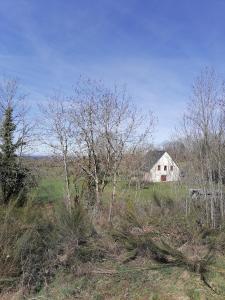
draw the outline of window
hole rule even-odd
[[[160,171],[161,167],[162,166],[158,165],[158,171]]]
[[[170,171],[173,171],[173,166],[170,166]]]
[[[167,166],[164,166],[164,171],[167,171]]]

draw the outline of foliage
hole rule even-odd
[[[2,200],[3,204],[8,204],[10,200],[15,199],[19,205],[23,205],[25,200],[25,193],[27,186],[28,173],[28,169],[22,166],[18,161],[16,155],[16,151],[25,143],[20,139],[14,144],[14,135],[16,128],[16,126],[13,121],[13,110],[11,106],[8,106],[5,111],[4,118],[1,128],[0,133],[1,142],[0,147],[0,184]]]

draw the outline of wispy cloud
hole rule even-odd
[[[5,75],[19,77],[26,91],[29,91],[30,99],[33,104],[44,100],[54,88],[64,89],[69,93],[73,84],[81,74],[103,80],[110,85],[115,83],[126,84],[136,103],[141,107],[153,109],[159,120],[156,141],[160,142],[169,137],[170,133],[180,118],[190,94],[191,82],[202,66],[209,64],[217,67],[222,73],[224,70],[223,55],[225,48],[223,37],[225,33],[225,22],[222,17],[225,6],[224,1],[213,2],[205,0],[204,5],[207,10],[203,11],[202,1],[191,0],[186,3],[177,0],[159,1],[143,1],[131,0],[123,1],[103,0],[93,1],[89,0],[77,1],[46,1],[10,0],[0,2],[0,72]]]

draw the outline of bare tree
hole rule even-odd
[[[59,155],[62,159],[64,172],[64,176],[66,196],[66,206],[70,211],[73,205],[71,197],[70,185],[69,162],[69,157],[71,149],[72,144],[71,125],[68,109],[69,104],[67,99],[59,93],[57,93],[51,97],[46,105],[42,105],[40,108],[42,115],[41,119],[41,123],[40,130],[41,128],[40,137],[42,142],[46,145],[52,150],[54,154]]]
[[[172,136],[170,140],[164,142],[162,146],[164,150],[168,152],[173,158],[176,162],[180,162],[181,163],[185,161],[186,160],[185,153],[186,155],[185,150],[186,150],[185,145],[183,139],[180,138],[176,136]]]
[[[95,193],[97,206],[99,206],[101,201],[100,196],[108,180],[112,181],[112,193],[109,211],[109,221],[111,220],[112,206],[115,200],[117,179],[122,160],[127,151],[134,151],[137,146],[140,146],[141,142],[145,141],[152,132],[153,124],[153,117],[151,113],[144,117],[136,107],[132,103],[124,88],[120,88],[116,87],[112,89],[108,89],[100,82],[92,81],[88,79],[82,81],[76,86],[71,113],[71,119],[77,131],[76,147],[75,151],[82,168],[89,179],[93,180],[95,188]],[[145,121],[145,125],[143,128],[143,121]]]
[[[196,80],[193,86],[193,93],[191,101],[188,106],[187,111],[184,117],[184,127],[186,147],[189,159],[189,170],[192,170],[192,183],[194,182],[201,186],[204,191],[205,199],[205,209],[206,223],[215,229],[217,221],[218,209],[220,212],[220,218],[223,218],[224,214],[224,202],[222,189],[223,179],[225,174],[223,165],[224,159],[224,143],[225,139],[224,122],[224,112],[222,108],[224,101],[223,82],[218,77],[214,70],[206,68],[202,71],[200,75]],[[206,195],[210,193],[210,197]]]
[[[99,144],[101,137],[101,129],[99,117],[99,101],[104,97],[105,89],[102,89],[101,83],[87,79],[79,81],[75,88],[74,95],[72,98],[72,105],[70,109],[70,118],[76,133],[75,138],[75,144],[74,151],[77,161],[84,173],[87,177],[89,190],[94,186],[95,190],[95,199],[92,203],[96,201],[98,208],[100,204],[100,194],[104,187],[104,181],[103,179],[105,170],[104,169],[99,154]]]
[[[102,122],[102,134],[105,146],[100,148],[105,150],[106,165],[112,181],[112,192],[109,210],[108,221],[111,221],[113,203],[115,202],[117,180],[121,164],[125,154],[129,152],[134,154],[135,150],[148,140],[149,136],[152,134],[154,119],[151,112],[145,115],[133,105],[130,98],[127,94],[125,89],[115,87],[114,90],[108,92],[107,97],[105,96],[100,103],[100,116],[99,118]],[[143,121],[145,121],[145,126],[143,126]]]

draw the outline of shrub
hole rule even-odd
[[[42,213],[33,207],[27,208],[19,208],[11,206],[1,210],[2,217],[2,221],[0,225],[0,260],[1,268],[0,266],[1,277],[14,279],[13,282],[18,283],[30,290],[34,290],[36,291],[40,289],[47,277],[49,277],[51,272],[50,269],[52,265],[52,259],[54,247],[54,240],[53,236],[54,228],[52,223],[44,217]]]
[[[199,274],[204,283],[209,287],[211,286],[207,283],[206,276],[209,270],[209,266],[214,262],[214,248],[202,244],[201,235],[197,234],[199,228],[189,227],[189,222],[184,222],[183,218],[177,218],[172,222],[171,216],[169,217],[165,216],[162,218],[148,220],[145,214],[139,215],[140,208],[138,210],[131,206],[120,215],[120,220],[114,228],[112,235],[116,241],[120,244],[121,248],[126,250],[127,254],[124,260],[124,263],[134,259],[138,256],[142,256],[153,259],[155,261],[161,264],[168,264],[172,266],[180,266],[192,272]],[[189,230],[194,230],[199,239],[188,239]],[[200,250],[200,254],[198,255],[192,253],[197,253],[198,247]],[[165,225],[165,219],[167,219],[167,228]],[[177,231],[174,238],[174,228]],[[176,241],[181,239],[182,243]],[[186,239],[181,238],[186,235]],[[176,223],[176,227],[172,223]],[[172,225],[171,228],[168,226]]]
[[[25,195],[30,176],[29,171],[26,167],[22,166],[21,162],[17,158],[16,151],[26,144],[21,137],[14,143],[14,136],[16,129],[16,125],[13,120],[13,109],[10,104],[5,109],[2,123],[0,127],[0,181],[1,199],[2,203],[7,204],[13,199],[14,201],[16,198],[17,203],[20,206],[24,205],[25,199]]]
[[[96,257],[102,257],[95,244],[89,241],[90,237],[93,236],[93,228],[84,209],[80,206],[76,206],[70,213],[64,206],[59,209],[50,211],[31,204],[21,208],[11,204],[9,207],[1,207],[0,213],[1,217],[0,222],[0,271],[1,283],[0,288],[11,288],[20,285],[30,292],[37,292],[47,283],[53,278],[57,269],[62,266],[69,265],[72,269],[79,262],[89,261]]]
[[[56,214],[55,213],[56,219],[58,239],[58,257],[62,264],[69,266],[74,269],[76,268],[76,264],[96,260],[101,260],[104,256],[104,251],[100,250],[98,246],[97,241],[99,237],[97,233],[94,228],[87,211],[80,203],[74,206],[70,212],[63,206],[57,207]]]

